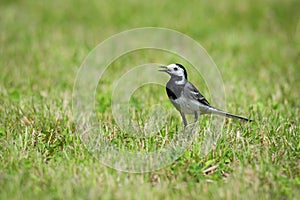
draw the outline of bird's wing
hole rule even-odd
[[[187,82],[185,86],[184,92],[186,96],[190,99],[192,99],[196,100],[201,103],[205,105],[210,106],[209,102],[205,99],[205,98],[197,89],[192,83],[188,82]]]

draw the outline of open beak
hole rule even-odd
[[[158,71],[164,72],[168,72],[168,68],[165,66],[160,66],[160,70]]]

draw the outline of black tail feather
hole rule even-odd
[[[240,116],[229,113],[215,108],[211,108],[210,111],[212,114],[216,114],[222,116],[229,117],[227,118],[237,119],[245,121],[252,122],[253,120]]]
[[[237,119],[246,121],[250,122],[254,121],[253,120],[240,116],[228,113],[225,113],[225,116],[229,118]]]

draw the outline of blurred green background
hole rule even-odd
[[[150,2],[133,0],[125,1],[66,1],[1,0],[0,5],[0,199],[142,199],[199,199],[237,199],[296,199],[300,194],[299,98],[300,78],[300,5],[299,0],[276,1],[196,1],[162,1],[154,0]],[[227,120],[227,136],[222,137],[217,148],[204,158],[200,157],[195,146],[174,164],[156,172],[143,174],[132,174],[120,173],[101,165],[86,151],[80,141],[72,134],[76,130],[71,118],[71,101],[73,85],[77,71],[84,59],[95,46],[112,35],[129,29],[148,26],[170,28],[181,32],[193,38],[203,46],[219,68],[224,82],[228,110],[245,114],[249,113],[256,122],[252,125],[241,125]],[[109,106],[109,93],[97,98],[103,104]],[[99,115],[104,116],[102,120],[111,120],[109,115],[99,106]],[[168,102],[163,90],[154,97]],[[217,166],[216,170],[205,172],[210,166]],[[130,66],[130,58],[125,63]],[[106,133],[111,134],[109,126]]]

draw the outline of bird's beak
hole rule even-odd
[[[160,70],[158,71],[164,72],[168,72],[168,68],[165,66],[160,66]]]

